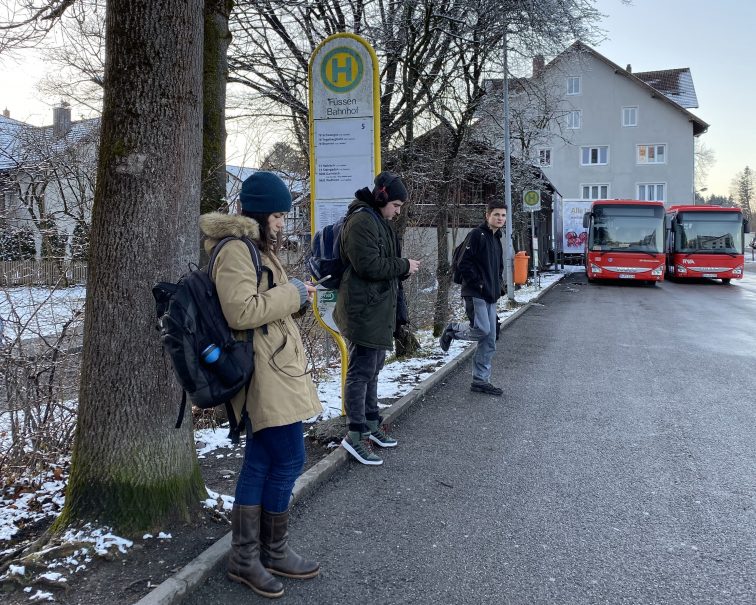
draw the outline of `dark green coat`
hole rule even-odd
[[[334,319],[343,337],[353,343],[376,349],[392,349],[396,318],[397,295],[400,277],[409,273],[409,260],[398,256],[396,237],[388,221],[382,218],[379,212],[372,211],[367,203],[355,199],[350,205],[347,214],[347,219],[340,235],[340,254],[347,267],[341,280],[334,315]]]

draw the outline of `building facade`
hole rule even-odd
[[[542,170],[563,198],[580,199],[620,198],[663,201],[667,204],[692,203],[695,195],[694,180],[694,140],[708,129],[708,124],[689,111],[698,105],[690,69],[684,68],[638,73],[633,73],[630,65],[622,68],[583,43],[578,41],[546,65],[539,56],[534,60],[532,78],[510,80],[511,130],[513,155],[527,158]],[[490,85],[491,93],[498,89],[495,82]]]

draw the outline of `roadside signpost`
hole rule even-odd
[[[537,282],[538,250],[538,241],[535,235],[535,217],[534,213],[541,210],[541,200],[540,191],[536,190],[527,190],[523,192],[523,208],[527,211],[531,213],[531,230],[533,259],[533,274],[534,286]]]
[[[308,74],[309,88],[310,185],[311,199],[311,235],[345,215],[357,189],[372,185],[375,175],[380,172],[380,104],[377,57],[371,46],[361,37],[350,33],[339,33],[326,38],[315,50],[310,58]],[[314,306],[316,316],[334,338],[341,353],[342,393],[346,375],[347,357],[346,346],[332,317],[338,296],[338,290],[319,290]]]

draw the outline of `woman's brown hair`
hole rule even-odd
[[[272,213],[255,213],[242,210],[242,215],[256,221],[259,226],[259,238],[255,242],[258,248],[263,252],[276,252],[280,244],[280,234],[273,238],[271,238],[268,228],[268,219]]]

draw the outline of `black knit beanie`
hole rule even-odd
[[[374,181],[375,187],[373,190],[373,195],[376,200],[381,206],[385,206],[388,202],[398,200],[402,202],[406,202],[408,198],[408,193],[406,188],[399,175],[388,171],[384,171],[377,175]]]

